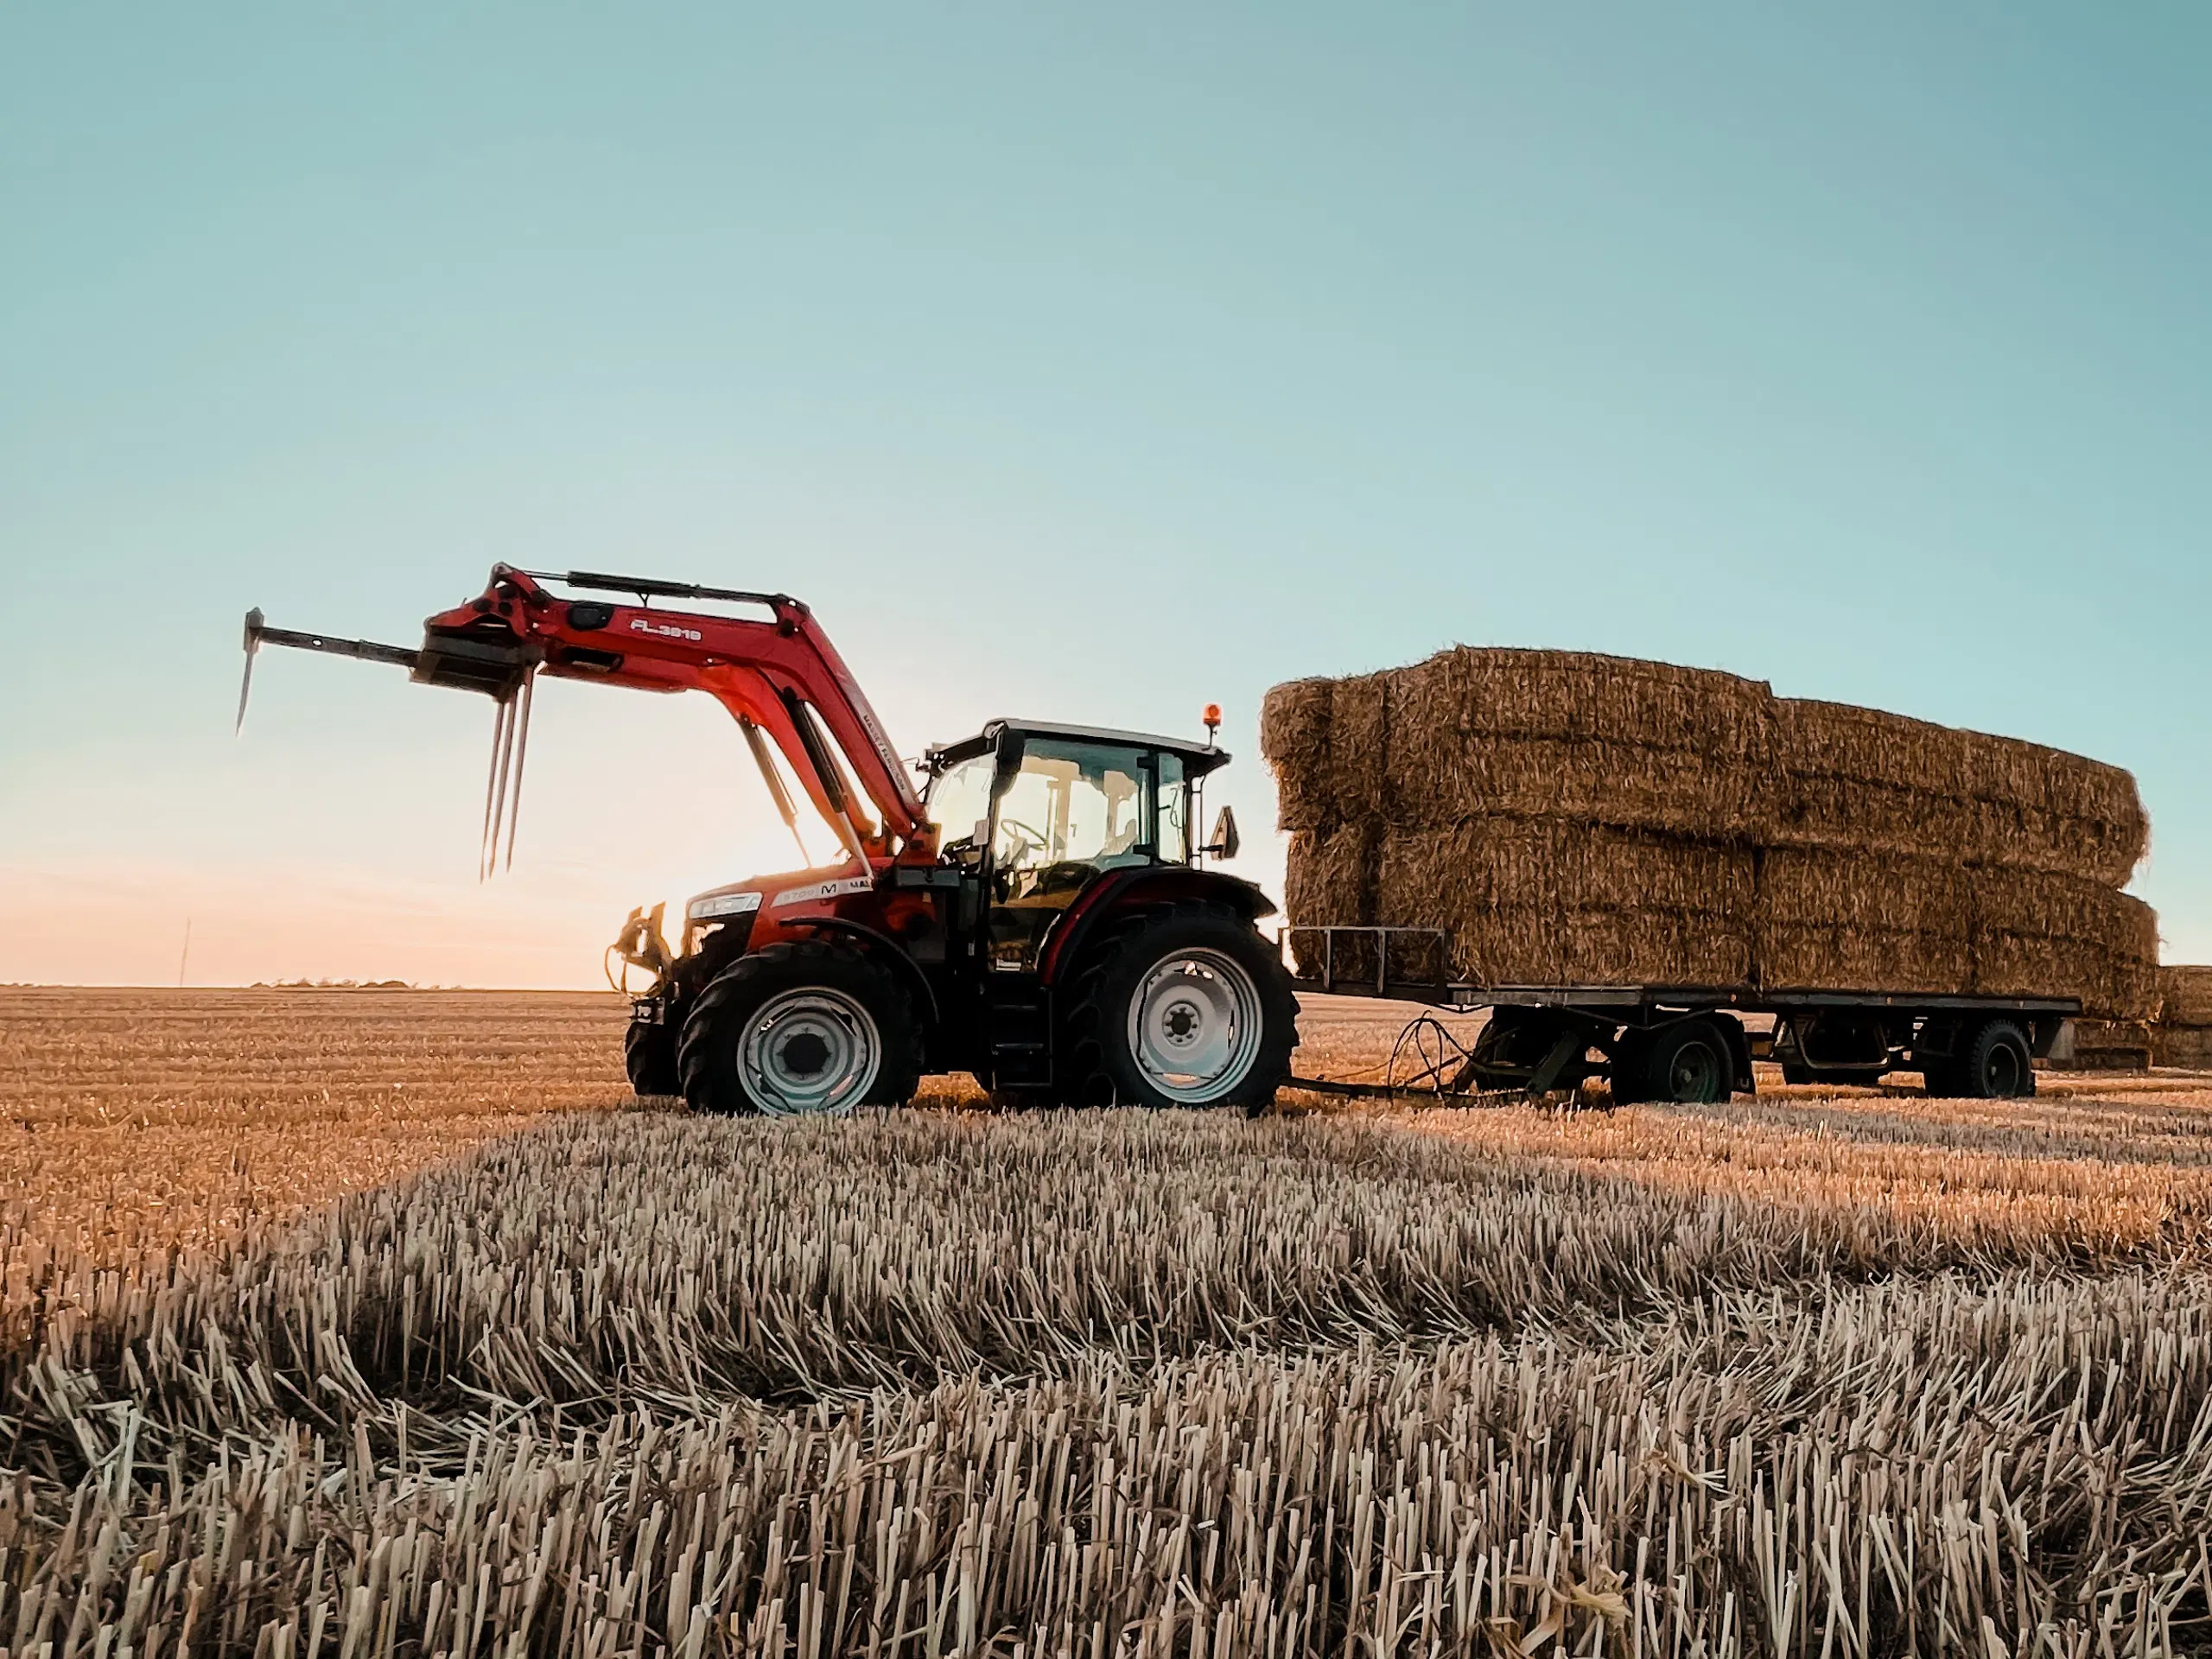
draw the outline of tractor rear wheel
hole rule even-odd
[[[1286,968],[1243,917],[1224,906],[1192,901],[1133,916],[1089,956],[1076,978],[1065,1033],[1071,1097],[1082,1104],[1130,1103],[1158,1108],[1240,1107],[1253,1116],[1266,1109],[1289,1074],[1298,1006]]]
[[[734,962],[701,992],[684,1022],[677,1052],[683,1095],[695,1110],[716,1114],[780,1116],[839,1115],[862,1104],[895,1104],[911,1098],[919,1080],[920,1042],[917,1022],[906,992],[861,953],[842,944],[804,942],[768,945]]]

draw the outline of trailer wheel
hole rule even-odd
[[[804,942],[772,944],[739,958],[701,993],[685,1020],[677,1052],[683,1096],[695,1110],[721,1115],[817,1116],[842,1114],[859,1105],[899,1103],[912,1096],[919,1078],[920,1036],[909,1000],[902,988],[859,952],[842,944]]]
[[[667,1097],[680,1095],[682,1089],[674,1033],[667,1025],[634,1020],[626,1027],[624,1041],[626,1071],[634,1094],[641,1097]]]
[[[1065,1042],[1071,1098],[1083,1104],[1129,1103],[1163,1108],[1236,1106],[1255,1116],[1268,1106],[1290,1071],[1289,1057],[1295,1042],[1296,1000],[1281,961],[1241,915],[1222,905],[1188,901],[1129,918],[1086,960],[1072,987]]]
[[[1732,1052],[1725,1033],[1709,1018],[1689,1018],[1654,1033],[1647,1053],[1643,1091],[1645,1097],[1683,1104],[1707,1104],[1727,1101],[1733,1090],[1735,1071]]]
[[[1960,1072],[1945,1079],[1967,1097],[1993,1099],[2024,1098],[2034,1095],[2036,1084],[2031,1047],[2024,1031],[2011,1020],[1998,1019],[1983,1023],[1962,1054]]]

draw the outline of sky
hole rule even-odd
[[[1282,857],[1255,715],[1270,683],[1408,662],[1454,642],[1590,649],[1733,670],[1775,686],[2075,748],[2132,768],[2152,816],[2154,850],[2135,887],[2159,909],[2168,960],[2212,960],[2212,11],[2196,4],[1783,7],[1726,2],[1689,7],[434,6],[5,7],[0,18],[0,980],[151,984],[338,977],[524,986],[588,986],[627,908],[797,861],[729,721],[713,702],[550,683],[540,695],[513,873],[476,881],[489,706],[365,664],[266,652],[238,739],[239,618],[413,645],[423,616],[478,593],[494,560],[793,592],[810,601],[908,753],[1005,713],[1189,733],[1215,701],[1236,760],[1211,786],[1247,831],[1240,872],[1279,885]]]

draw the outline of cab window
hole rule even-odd
[[[1191,793],[1182,756],[1158,751],[1152,757],[1156,770],[1158,807],[1158,858],[1167,862],[1187,862],[1189,858],[1188,813]]]
[[[992,811],[990,796],[996,760],[995,753],[987,751],[947,769],[932,780],[928,797],[929,819],[938,826],[941,847],[950,851],[957,843],[969,842]]]
[[[1054,866],[1083,865],[1096,869],[1150,861],[1148,781],[1136,751],[1033,737],[1026,744],[1020,766],[998,802],[994,864],[1002,877],[1015,876],[1014,896],[1026,891]]]

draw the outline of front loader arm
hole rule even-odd
[[[457,643],[509,639],[531,649],[546,674],[657,690],[703,690],[766,731],[828,822],[912,844],[932,840],[924,806],[865,695],[806,605],[787,595],[743,593],[585,573],[549,577],[498,564],[484,595],[426,620],[426,653],[446,639]],[[758,605],[771,613],[760,620],[655,607],[644,601],[657,596],[696,596]],[[542,584],[547,579],[594,591],[637,593],[636,606],[556,596]],[[880,831],[849,800],[839,754],[880,826]],[[835,750],[823,747],[807,726],[818,716]]]
[[[933,855],[936,836],[920,798],[864,694],[806,605],[787,595],[741,592],[589,573],[534,573],[499,563],[481,596],[427,619],[420,652],[268,628],[257,610],[246,619],[247,685],[255,652],[262,643],[293,645],[410,666],[413,679],[488,693],[500,709],[487,810],[487,844],[498,839],[492,803],[503,793],[502,743],[513,747],[515,703],[527,710],[530,683],[538,673],[657,691],[704,690],[774,743],[817,810],[860,861],[892,853],[893,842]],[[768,614],[756,619],[656,607],[654,598],[696,598],[757,606]],[[555,594],[545,582],[595,593],[635,594],[637,605]]]

